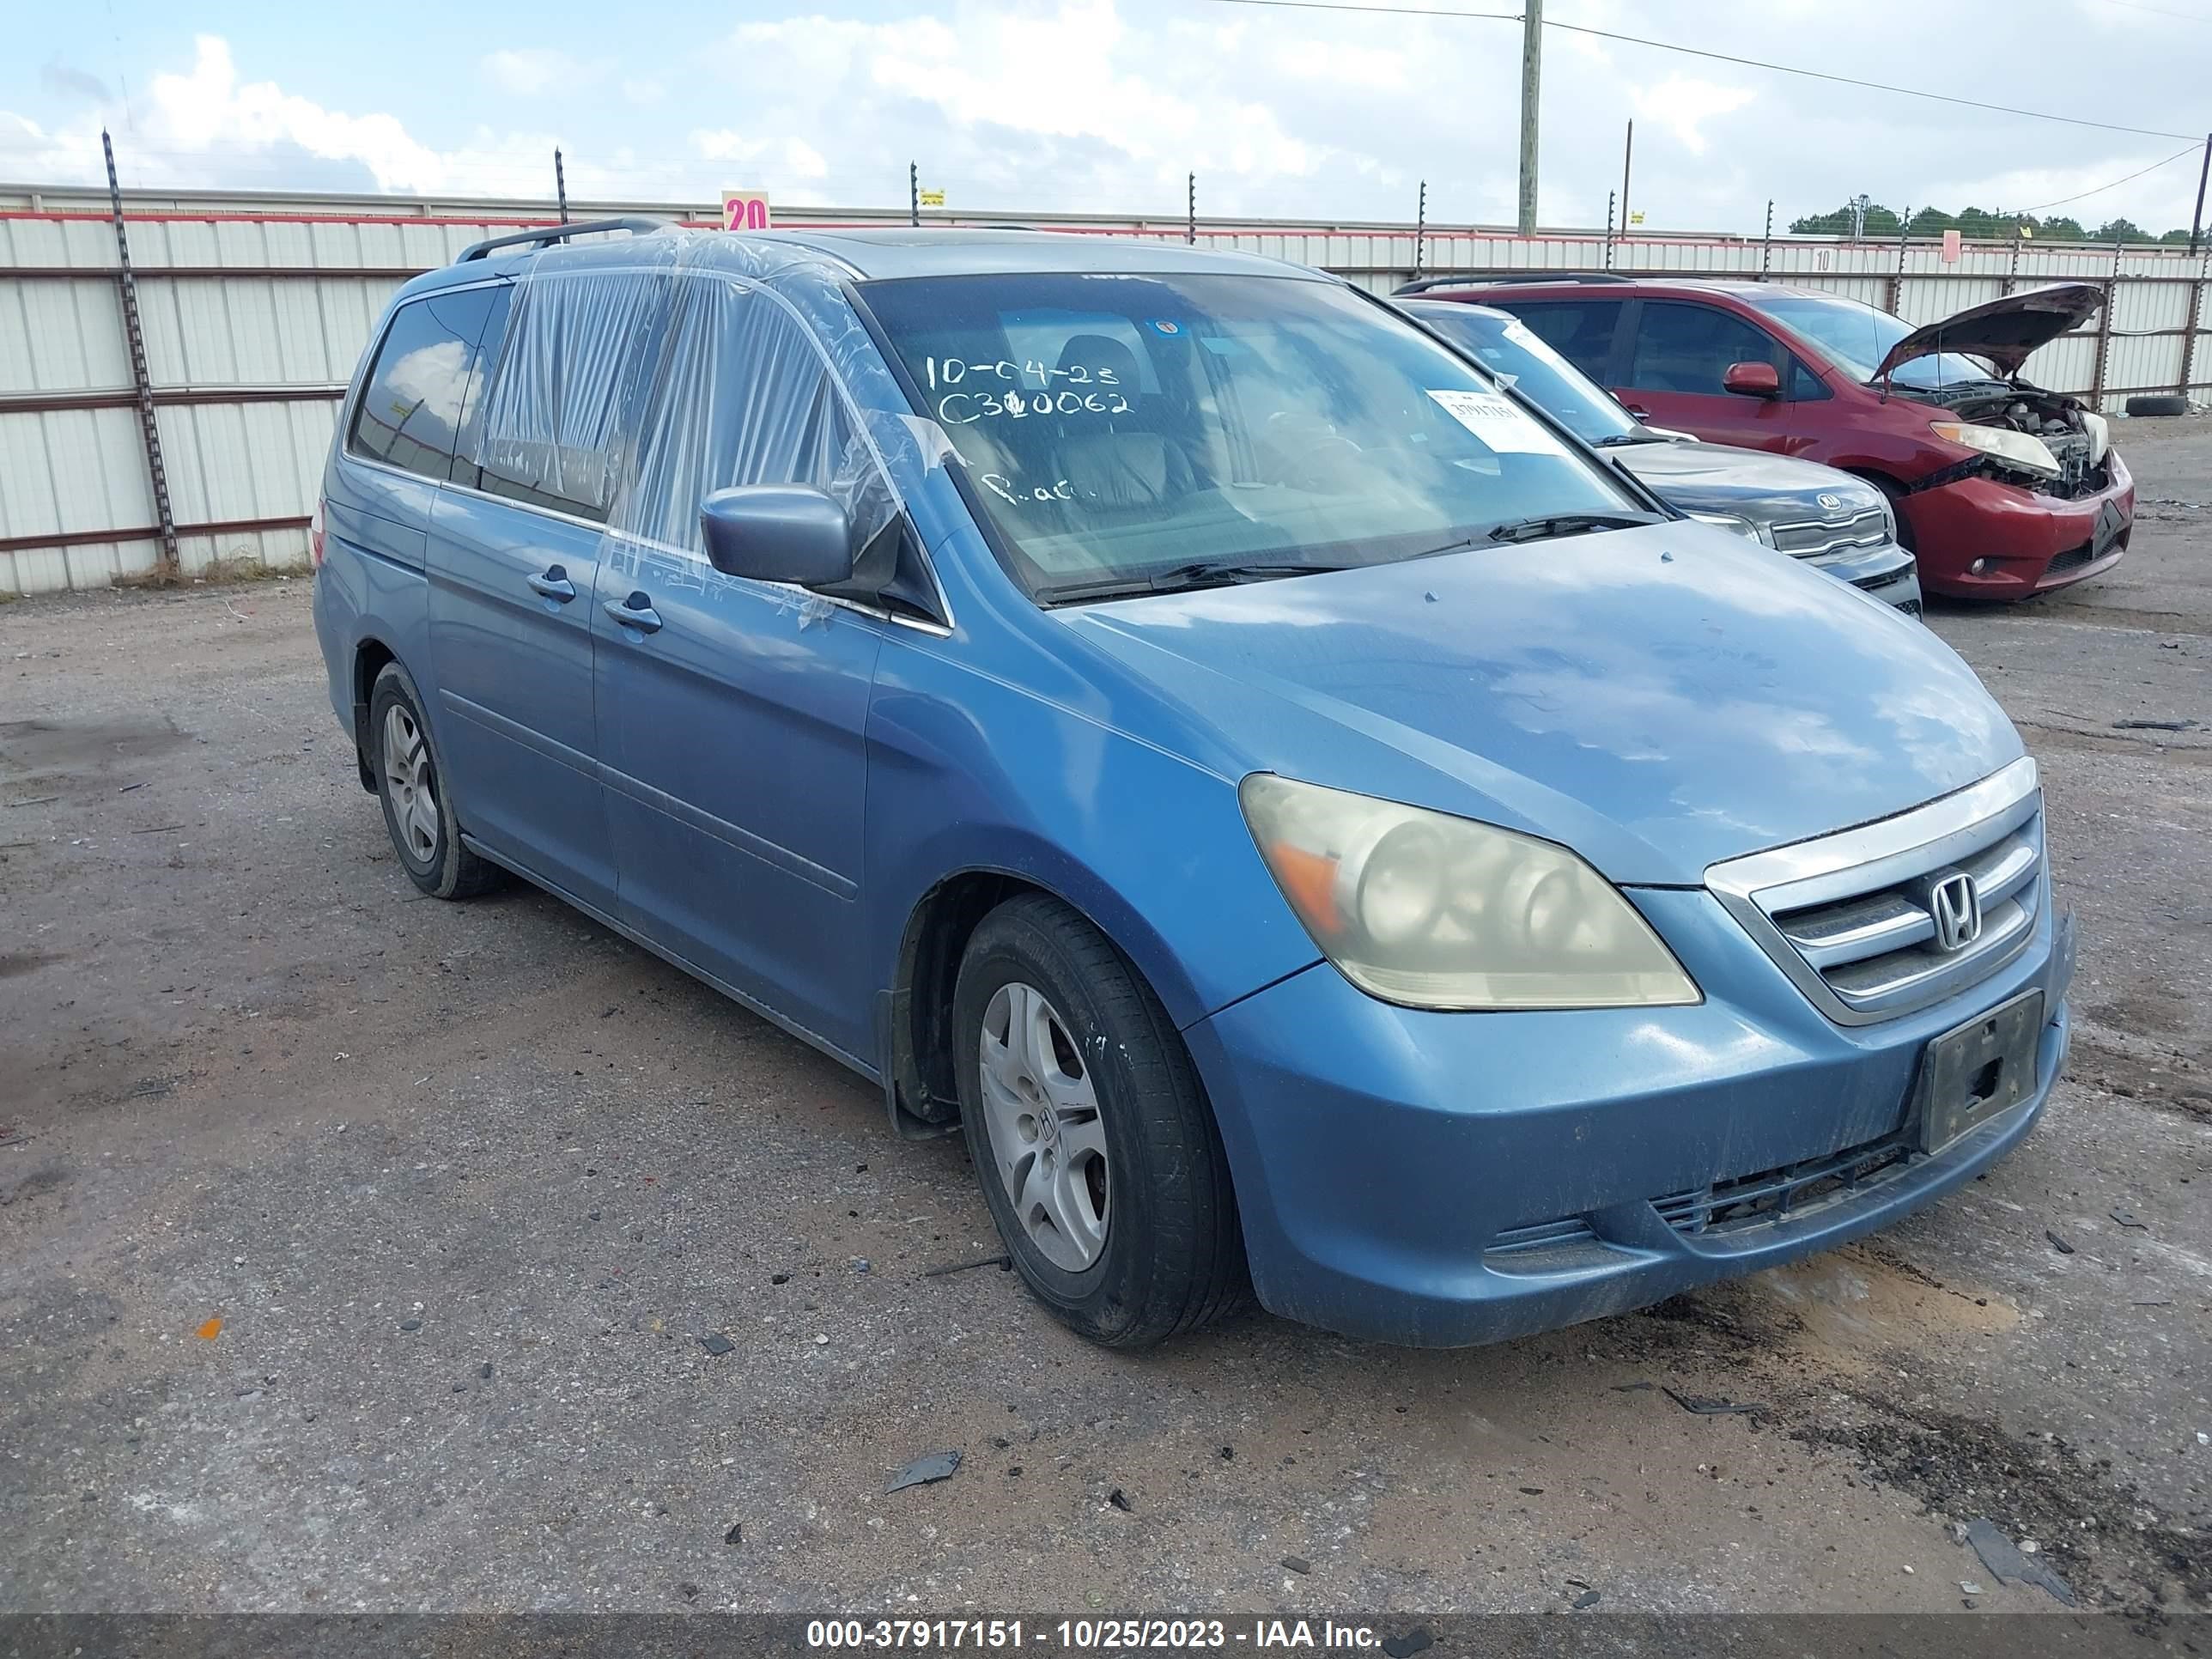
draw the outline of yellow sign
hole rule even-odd
[[[919,203],[921,206],[943,208],[945,204],[945,192],[941,189],[923,189],[919,191]]]
[[[769,195],[764,191],[725,190],[722,193],[723,224],[726,230],[764,230],[772,227]]]
[[[1640,210],[1632,211],[1629,219],[1629,223],[1635,225],[1642,225],[1645,220],[1645,214]]]

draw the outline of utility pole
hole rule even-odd
[[[1763,280],[1770,271],[1774,208],[1774,202],[1771,198],[1766,205],[1764,235],[1762,246],[1761,275]]]
[[[1425,237],[1426,185],[1424,179],[1420,183],[1418,200],[1414,256],[1414,275],[1417,279],[1422,275],[1425,260]]]
[[[562,153],[557,146],[554,154],[556,179],[556,193],[559,207],[560,222],[566,224],[570,220],[565,188],[565,176]]]
[[[2190,257],[2195,257],[2200,246],[2208,176],[2212,176],[2212,134],[2208,134],[2204,149],[2204,159],[2200,167],[2200,179],[2192,219],[2192,226],[2189,248]]]
[[[1195,176],[1193,171],[1187,176],[1187,243],[1193,246],[1195,241]]]
[[[1611,270],[1613,264],[1613,252],[1616,193],[1609,190],[1606,221],[1604,250],[1604,270]]]
[[[1631,221],[1629,205],[1633,143],[1633,121],[1632,118],[1627,121],[1624,152],[1624,167],[1620,205],[1620,219],[1623,237],[1626,236]]]
[[[1542,0],[1524,0],[1524,34],[1521,93],[1519,165],[1518,231],[1523,236],[1533,235],[1537,223],[1539,143],[1538,137],[1542,26]]]

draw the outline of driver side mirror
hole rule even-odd
[[[1728,393],[1769,399],[1778,398],[1781,394],[1780,378],[1774,366],[1768,362],[1741,362],[1729,365],[1723,377],[1723,386]]]
[[[716,570],[732,576],[818,589],[848,582],[854,575],[856,556],[850,520],[844,508],[820,489],[801,485],[760,484],[725,489],[708,495],[701,505],[700,523],[708,557]]]

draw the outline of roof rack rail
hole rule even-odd
[[[564,222],[478,241],[465,248],[456,259],[457,264],[482,259],[498,249],[543,245],[562,241],[575,236],[623,230],[640,236],[671,226],[672,221],[633,216],[592,221]]]
[[[1512,271],[1507,270],[1427,277],[1404,284],[1394,290],[1394,296],[1409,296],[1439,288],[1455,287],[1516,286],[1552,283],[1606,284],[1630,283],[1637,279],[1619,274],[1599,272]]]

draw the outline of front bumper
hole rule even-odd
[[[2013,600],[2062,587],[2109,570],[2124,556],[2131,535],[2136,492],[2131,476],[2116,450],[2107,457],[2108,486],[2094,495],[2063,500],[1987,477],[1975,477],[1905,495],[1899,506],[1912,530],[1923,585],[1929,592],[1953,597]]]
[[[1914,556],[1897,544],[1887,542],[1879,546],[1852,549],[1833,554],[1807,558],[1806,563],[1912,616],[1922,613],[1923,598]]]
[[[1234,1171],[1255,1285],[1261,1302],[1276,1314],[1366,1339],[1434,1347],[1489,1342],[1643,1307],[1695,1285],[1796,1259],[1881,1227],[1970,1179],[2017,1144],[2040,1113],[2065,1052],[2072,927],[2044,905],[2030,948],[1966,994],[1896,1021],[1846,1029],[1825,1019],[1705,891],[1639,889],[1632,895],[1707,991],[1700,1006],[1664,1009],[1483,1014],[1413,1012],[1367,998],[1326,963],[1306,969],[1199,1023],[1185,1033],[1214,1104]],[[1929,1039],[2025,988],[2042,988],[2046,1014],[2032,1095],[1933,1156],[1908,1152],[1856,1186],[1818,1190],[1778,1218],[1705,1226],[1698,1219],[1721,1194],[1809,1176],[1847,1152],[1909,1138],[1908,1104],[1921,1052]]]

